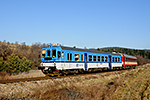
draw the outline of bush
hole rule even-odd
[[[29,71],[31,66],[31,62],[26,59],[26,57],[25,57],[22,59],[21,59],[17,56],[14,55],[16,54],[12,54],[8,59],[8,63],[7,66],[8,64],[6,71],[6,72],[11,73],[17,73],[27,71]]]
[[[8,59],[8,66],[7,71],[8,73],[12,73],[17,72],[18,73],[19,72],[20,60],[17,55],[16,57],[15,54],[12,54]]]
[[[25,57],[21,60],[20,61],[19,71],[23,72],[24,70],[26,72],[30,70],[31,68],[30,69],[31,65],[31,62],[30,61],[25,58],[27,57]]]
[[[137,55],[138,65],[142,65],[147,63],[148,61],[148,60],[139,55]]]
[[[0,72],[5,72],[6,70],[7,64],[3,61],[3,57],[1,57],[0,60]]]

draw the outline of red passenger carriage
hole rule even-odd
[[[123,67],[130,66],[137,66],[137,58],[133,56],[125,55],[126,54],[122,55],[122,65]]]

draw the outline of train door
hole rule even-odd
[[[111,58],[112,58],[109,54],[109,69],[112,69]]]
[[[73,67],[71,63],[69,62],[72,61],[72,52],[69,52],[67,55],[68,62],[69,66],[69,68]]]
[[[86,72],[87,70],[87,53],[84,54],[85,58],[84,56],[85,66],[84,67],[86,68],[84,68]]]
[[[62,63],[61,64],[62,68],[65,68],[65,63],[66,59],[65,52],[63,50],[61,53],[62,60],[61,58]]]

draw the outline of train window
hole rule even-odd
[[[89,55],[89,61],[92,61],[92,55]]]
[[[136,59],[125,58],[128,59],[126,61],[132,62],[136,62]]]
[[[113,56],[113,62],[115,62],[115,58]]]
[[[75,61],[79,61],[79,54],[75,54]]]
[[[56,49],[52,49],[52,57],[55,58],[56,56]]]
[[[61,52],[59,51],[56,53],[58,54],[58,58],[61,58]]]
[[[106,63],[108,61],[108,57],[106,55],[105,60]]]
[[[96,58],[95,54],[93,57],[93,61],[97,61]]]
[[[83,61],[83,53],[81,56],[81,61]]]
[[[100,56],[98,56],[98,60],[100,63]]]
[[[72,61],[72,54],[70,52],[70,61]]]
[[[64,58],[64,52],[62,52],[62,58]]]
[[[102,56],[102,62],[104,62],[104,56]]]
[[[67,53],[67,59],[69,62],[69,53]]]
[[[120,62],[120,58],[118,56],[118,62]]]
[[[45,50],[42,50],[42,58],[45,58]]]
[[[93,56],[93,61],[96,61],[96,55]]]
[[[117,57],[115,57],[115,62],[117,62]]]
[[[47,50],[47,56],[50,57],[50,50]]]

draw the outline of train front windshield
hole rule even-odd
[[[56,49],[52,49],[52,58],[55,58],[56,56]]]
[[[46,50],[42,50],[42,58],[45,58],[46,56]]]
[[[42,58],[59,58],[61,57],[61,52],[56,50],[57,49],[51,49],[47,50],[42,50]],[[45,60],[46,60],[47,59],[45,59]]]

